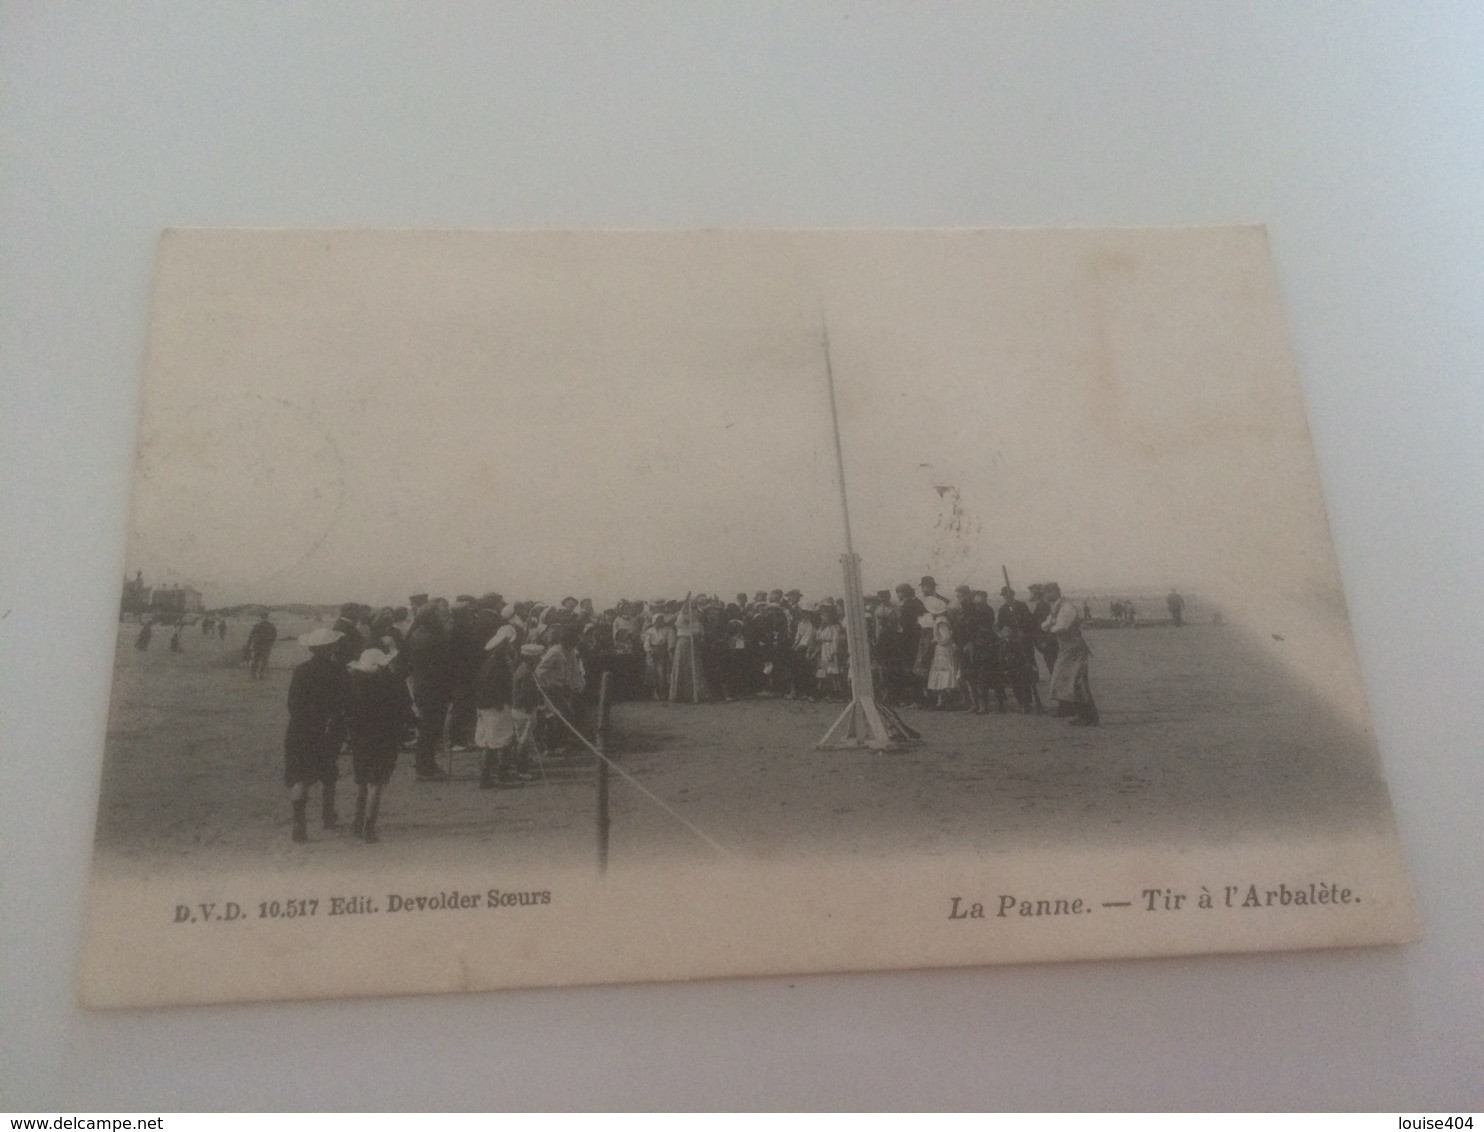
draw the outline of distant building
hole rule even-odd
[[[204,604],[201,592],[189,586],[172,585],[168,587],[155,587],[150,592],[148,612],[162,620],[171,621],[204,613]]]

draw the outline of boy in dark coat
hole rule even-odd
[[[379,649],[367,647],[350,666],[347,684],[346,719],[354,775],[357,786],[356,812],[351,832],[368,843],[378,842],[376,827],[383,790],[394,770],[401,741],[411,715],[411,702],[405,680],[390,665],[391,656]]]
[[[289,787],[293,816],[293,841],[307,842],[306,806],[308,785],[316,782],[322,785],[322,819],[324,828],[332,829],[337,825],[334,791],[338,775],[337,760],[344,731],[347,673],[334,654],[340,635],[329,629],[318,629],[300,638],[300,643],[310,651],[310,658],[295,668],[288,692],[289,720],[285,736],[285,785]]]

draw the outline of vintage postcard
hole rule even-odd
[[[1098,231],[170,231],[159,249],[81,985],[87,1005],[127,1006],[1380,944],[1415,940],[1419,931],[1356,660],[1297,379],[1261,228]]]

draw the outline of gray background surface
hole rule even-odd
[[[4,133],[0,334],[0,1107],[44,1110],[377,1107],[1478,1108],[1484,1095],[1480,704],[1484,501],[1484,9],[1475,4],[1180,4],[207,5],[6,5],[0,31]],[[1366,677],[1428,937],[1409,949],[826,977],[87,1015],[72,1002],[105,711],[154,239],[165,225],[619,226],[1120,225],[1251,222],[1268,224]]]

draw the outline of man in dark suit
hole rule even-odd
[[[924,703],[926,691],[926,666],[919,668],[922,635],[924,631],[923,620],[928,617],[928,609],[908,582],[897,585],[897,640],[893,668],[897,678],[899,703],[918,705]],[[926,630],[931,633],[931,619]]]
[[[1039,628],[1029,607],[1015,597],[1015,591],[1007,585],[1000,590],[1003,603],[997,615],[997,625],[1005,637],[1003,644],[1004,677],[1023,712],[1027,713],[1040,708],[1039,675],[1036,665],[1034,644]]]

